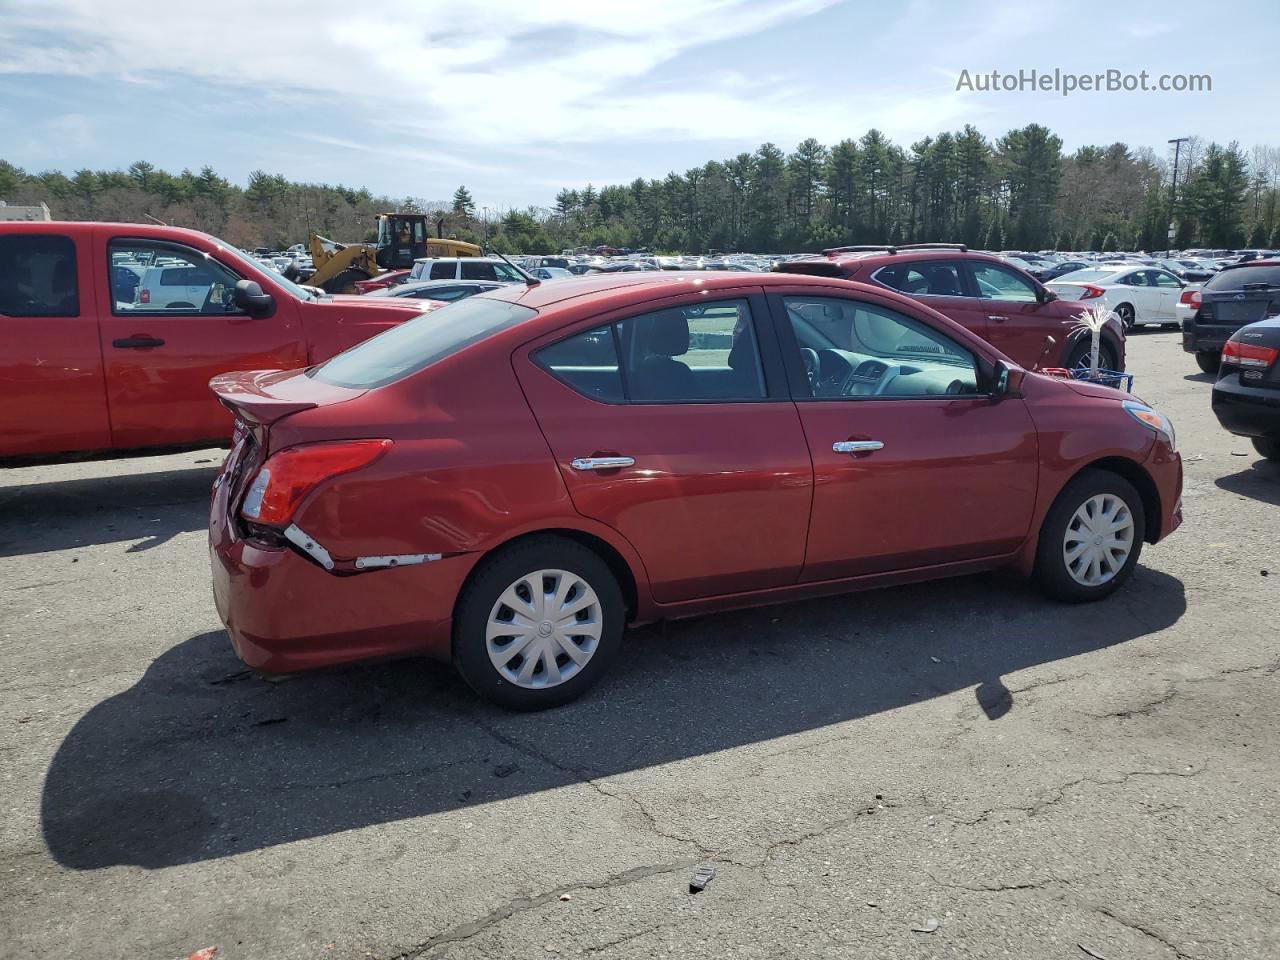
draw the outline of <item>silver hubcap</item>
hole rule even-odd
[[[1122,569],[1132,550],[1134,538],[1134,521],[1128,505],[1120,498],[1111,494],[1100,494],[1090,498],[1080,505],[1067,526],[1063,544],[1063,557],[1067,570],[1074,580],[1085,586],[1098,586],[1111,580]]]
[[[540,570],[517,579],[504,591],[491,610],[486,626],[486,648],[492,664],[505,680],[520,687],[544,690],[569,680],[584,668],[596,651],[602,633],[602,611],[597,595],[587,582],[577,575],[563,570]]]

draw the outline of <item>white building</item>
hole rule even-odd
[[[47,205],[42,202],[37,206],[10,206],[0,199],[0,221],[48,221],[52,219]]]

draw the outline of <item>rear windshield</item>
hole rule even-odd
[[[517,304],[472,296],[396,326],[309,370],[308,375],[322,382],[343,387],[368,389],[389,384],[534,316],[537,311]]]
[[[1085,282],[1097,280],[1116,275],[1120,271],[1114,270],[1096,270],[1082,269],[1063,275],[1053,282],[1062,283]]]
[[[1226,269],[1210,278],[1203,286],[1203,290],[1241,290],[1244,284],[1266,284],[1273,287],[1280,287],[1280,265],[1245,267]]]

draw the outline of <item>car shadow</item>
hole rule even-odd
[[[150,473],[101,477],[0,487],[0,557],[9,557],[124,541],[140,541],[129,548],[129,553],[150,549],[183,532],[203,529],[207,523],[207,507],[212,483],[219,467],[214,465]]]
[[[1197,373],[1184,375],[1183,378],[1186,381],[1212,384],[1217,382],[1217,375],[1201,372]]]
[[[446,665],[417,660],[357,666],[287,678],[264,679],[242,668],[222,632],[196,635],[155,660],[134,686],[90,708],[58,747],[42,790],[42,831],[59,864],[82,871],[126,864],[155,868],[220,858],[298,840],[502,800],[848,722],[973,687],[978,707],[993,722],[1019,708],[1012,673],[1097,651],[1166,628],[1179,619],[1187,606],[1182,583],[1166,574],[1139,567],[1129,585],[1106,602],[1078,607],[1053,604],[1010,575],[982,575],[633,629],[609,676],[580,702],[538,714],[510,714],[477,700]]]
[[[1227,476],[1216,478],[1214,482],[1219,488],[1237,495],[1272,505],[1280,505],[1280,464],[1264,459],[1259,459],[1252,467]]]

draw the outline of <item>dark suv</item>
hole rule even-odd
[[[1027,273],[993,256],[969,251],[963,244],[915,244],[886,247],[857,246],[828,249],[821,256],[785,262],[776,267],[779,271],[849,279],[883,286],[906,294],[966,327],[1027,369],[1039,367],[1088,367],[1090,339],[1070,330],[1083,310],[1078,302],[1062,300]],[[1104,369],[1123,370],[1125,359],[1124,327],[1113,318],[1103,331],[1099,363]],[[1049,345],[1045,339],[1051,336],[1056,343]]]
[[[1280,259],[1250,261],[1228,265],[1208,280],[1200,290],[1192,292],[1188,300],[1192,315],[1182,318],[1182,341],[1184,350],[1195,355],[1200,368],[1207,373],[1217,372],[1224,345],[1233,334],[1242,327],[1280,314]]]

